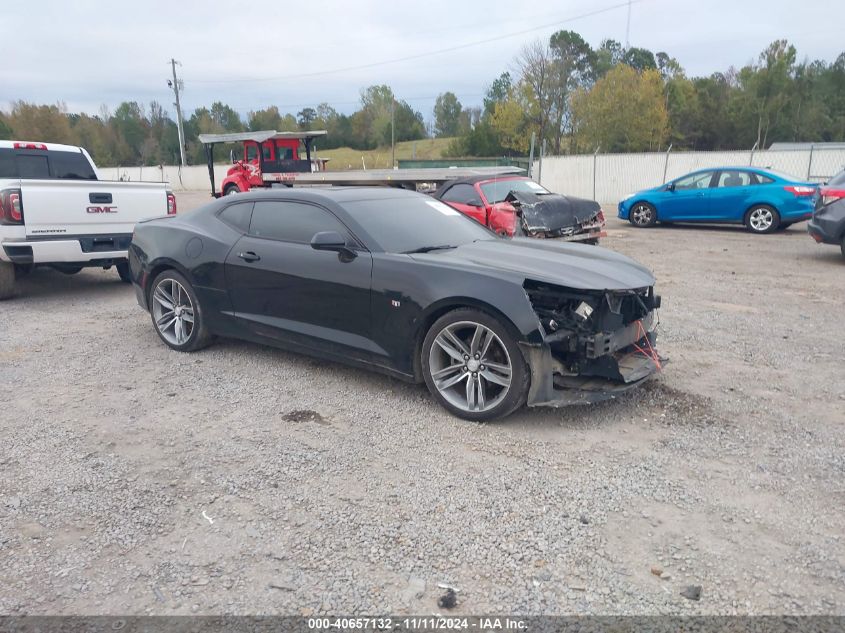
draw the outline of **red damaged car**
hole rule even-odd
[[[596,201],[551,193],[539,184],[525,176],[477,176],[446,182],[431,195],[491,229],[500,235],[558,239],[596,244],[599,238],[606,236],[604,212]]]

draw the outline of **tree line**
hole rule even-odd
[[[798,61],[796,48],[783,39],[771,43],[751,64],[702,77],[689,77],[677,60],[666,53],[625,46],[609,38],[594,49],[577,32],[564,30],[524,46],[513,62],[513,68],[489,83],[482,105],[464,106],[453,92],[440,93],[434,105],[431,130],[427,130],[424,117],[385,85],[374,85],[361,90],[359,109],[347,116],[326,103],[304,108],[295,114],[282,112],[274,105],[248,112],[245,118],[221,100],[194,110],[184,122],[188,161],[194,165],[206,161],[198,134],[274,129],[280,131],[326,129],[329,135],[318,143],[322,150],[346,146],[363,150],[390,145],[392,133],[398,142],[433,136],[453,138],[445,154],[451,156],[527,155],[531,137],[549,153],[624,152],[663,150],[671,143],[676,149],[714,150],[764,148],[774,141],[845,141],[845,51],[833,61]],[[96,115],[68,112],[64,104],[40,105],[18,100],[8,112],[0,112],[0,137],[86,146],[100,166],[178,164],[179,148],[176,124],[160,103],[122,102],[112,113],[104,105]]]
[[[688,77],[680,63],[668,54],[635,47],[625,48],[618,42],[607,38],[595,50],[575,31],[559,31],[546,42],[538,40],[524,47],[514,61],[514,72],[503,72],[488,88],[482,110],[464,109],[451,92],[440,96],[435,110],[435,129],[442,133],[453,133],[457,124],[461,136],[448,148],[451,155],[527,154],[532,135],[552,153],[627,152],[662,150],[672,144],[675,149],[718,150],[765,148],[775,141],[816,142],[845,141],[845,51],[831,63],[821,60],[797,62],[797,50],[785,40],[773,41],[751,64],[702,77]],[[455,112],[473,123],[469,129],[456,118]]]

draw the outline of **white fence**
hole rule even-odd
[[[604,203],[616,202],[627,194],[641,189],[655,186],[694,170],[709,167],[751,165],[763,168],[769,168],[794,176],[798,179],[822,182],[845,168],[845,149],[829,149],[816,148],[804,150],[778,150],[714,152],[681,152],[626,154],[605,154],[544,157],[541,168],[539,160],[534,163],[534,177],[550,190],[580,197],[592,198]],[[210,190],[207,165],[186,166],[167,166],[99,168],[103,179],[117,180],[169,182],[173,191]],[[215,165],[215,184],[218,189],[230,165]]]
[[[153,182],[169,182],[173,191],[192,191],[205,190],[210,191],[210,184],[207,166],[203,165],[185,167],[173,166],[118,167],[99,168],[100,176],[105,180],[126,180],[134,182],[144,181]],[[215,185],[218,190],[222,181],[231,165],[227,164],[215,165]]]
[[[605,154],[545,157],[541,163],[535,160],[533,174],[544,186],[553,191],[597,200],[604,203],[613,203],[638,190],[653,187],[697,169],[726,166],[752,166],[772,169],[795,177],[800,180],[822,182],[845,168],[845,149],[830,149],[814,148],[805,150],[779,150],[712,152],[683,152],[624,154]]]

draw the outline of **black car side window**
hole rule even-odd
[[[349,240],[348,232],[344,226],[336,217],[326,210],[311,204],[288,201],[257,201],[254,206],[249,232],[253,236],[306,244],[310,244],[315,233],[329,231],[336,231]]]
[[[250,222],[253,206],[253,202],[239,202],[231,205],[222,210],[218,216],[223,221],[239,231],[246,233],[249,231]]]
[[[460,204],[468,204],[472,201],[477,202],[480,198],[480,197],[473,186],[466,184],[457,184],[449,189],[442,197],[441,200],[445,202],[454,202]]]

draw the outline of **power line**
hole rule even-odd
[[[237,83],[262,82],[297,79],[335,74],[372,68],[380,66],[409,61],[431,56],[452,52],[494,42],[498,42],[503,39],[518,36],[605,13],[629,6],[633,2],[639,2],[643,0],[628,0],[604,8],[584,13],[562,20],[485,39],[427,52],[394,59],[329,70],[281,76],[253,78],[239,78],[204,80],[190,80],[194,83],[218,84],[223,83]]]

